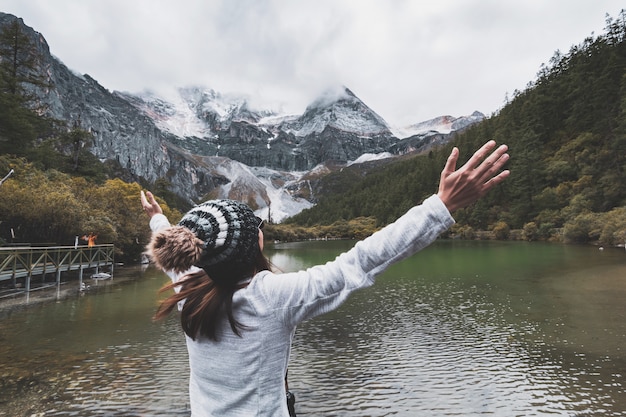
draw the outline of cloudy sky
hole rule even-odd
[[[52,53],[75,72],[89,74],[109,90],[136,92],[147,90],[163,92],[175,87],[202,85],[224,93],[244,93],[256,104],[287,112],[302,113],[307,105],[326,88],[344,84],[393,126],[402,126],[442,115],[462,116],[478,110],[488,115],[498,110],[515,90],[523,90],[535,77],[542,63],[547,63],[557,49],[564,53],[590,35],[603,33],[606,13],[615,18],[624,6],[623,0],[180,0],[0,0],[0,11],[17,15],[46,38]]]

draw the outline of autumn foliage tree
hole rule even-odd
[[[141,208],[139,197],[141,186],[136,183],[127,183],[117,179],[108,180],[101,184],[79,177],[74,177],[56,170],[40,171],[24,159],[0,156],[0,173],[14,168],[15,174],[0,186],[0,239],[7,243],[67,245],[73,245],[76,237],[92,233],[98,236],[97,243],[114,243],[116,248],[116,256],[123,260],[138,260],[151,235],[148,226],[149,220]],[[177,210],[171,210],[165,201],[159,199],[165,213],[173,222],[182,216]]]

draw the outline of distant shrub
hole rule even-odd
[[[587,243],[593,240],[594,232],[596,229],[596,216],[592,213],[584,213],[578,215],[572,220],[565,223],[563,229],[563,238],[566,243]],[[599,237],[599,232],[596,236]]]
[[[505,222],[501,221],[494,223],[492,230],[494,237],[498,240],[508,240],[508,239],[510,235],[510,229],[509,225]]]
[[[454,231],[455,231],[456,235],[461,239],[468,240],[473,240],[476,238],[476,234],[474,230],[471,226],[467,225],[462,225],[464,226],[457,226]]]
[[[600,222],[602,226],[599,238],[599,243],[606,246],[615,246],[619,244],[626,244],[626,207],[620,207],[603,214]]]
[[[297,226],[292,224],[268,224],[264,231],[265,240],[290,241],[294,241],[316,239],[355,239],[360,240],[372,234],[377,230],[375,217],[358,217],[350,220],[339,220],[330,225]]]
[[[549,240],[553,238],[554,238],[557,233],[557,231],[555,228],[555,224],[550,222],[544,222],[546,223],[542,223],[539,225],[538,234],[539,238],[543,240]]]
[[[524,224],[522,232],[523,239],[529,241],[533,241],[538,240],[539,236],[539,229],[536,223],[534,222],[529,222],[525,224]]]

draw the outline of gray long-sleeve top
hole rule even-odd
[[[240,337],[234,334],[225,320],[219,335],[219,343],[203,338],[186,338],[190,367],[189,395],[192,417],[266,416],[287,417],[284,382],[294,330],[299,323],[337,308],[356,290],[371,286],[376,276],[392,264],[413,254],[430,244],[455,221],[437,195],[433,195],[418,206],[414,207],[396,221],[358,243],[351,249],[328,263],[297,272],[276,274],[265,270],[251,278],[247,287],[234,292],[233,307],[236,320],[246,326]],[[154,215],[150,222],[151,230],[156,231],[170,225],[165,215]],[[168,273],[174,282],[181,276]]]

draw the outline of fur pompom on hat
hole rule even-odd
[[[234,262],[246,265],[254,263],[258,253],[259,224],[261,219],[255,216],[252,210],[245,204],[232,200],[210,200],[196,206],[186,213],[177,225],[154,234],[148,248],[148,254],[159,268],[181,272],[188,270],[192,265],[202,268],[225,262]]]

